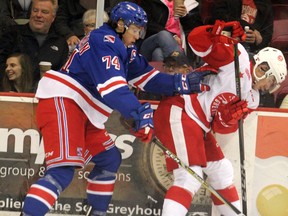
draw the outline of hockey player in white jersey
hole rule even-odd
[[[183,95],[168,97],[161,101],[154,115],[155,135],[161,140],[163,144],[194,170],[199,176],[203,177],[203,171],[207,174],[209,184],[231,203],[240,210],[240,203],[237,191],[233,182],[233,170],[231,162],[226,159],[215,139],[212,131],[224,134],[234,132],[238,129],[238,119],[243,118],[259,105],[259,90],[274,92],[284,80],[287,73],[286,62],[281,51],[270,47],[264,48],[254,56],[254,61],[250,62],[248,54],[242,45],[238,44],[238,51],[240,67],[241,93],[241,99],[237,98],[235,75],[233,45],[238,42],[238,38],[245,38],[244,31],[238,22],[225,23],[218,20],[214,25],[197,27],[188,35],[188,41],[194,53],[201,57],[207,66],[216,68],[220,72],[216,75],[209,75],[203,79],[211,87],[210,91],[191,95]],[[194,177],[170,158],[166,158],[166,162],[168,171],[173,171],[174,179],[173,184],[166,193],[163,206],[162,216],[186,216],[194,196],[201,185]],[[212,195],[212,200],[221,216],[234,216],[238,215],[218,199]],[[232,28],[232,36],[228,37],[222,34],[222,30],[227,27]]]
[[[121,162],[121,155],[105,128],[104,124],[113,110],[117,110],[126,118],[133,118],[135,122],[134,134],[144,142],[149,142],[153,133],[153,111],[148,103],[141,104],[130,90],[128,84],[146,91],[169,95],[177,93],[184,94],[209,90],[208,86],[201,84],[201,79],[210,72],[191,73],[186,76],[180,74],[170,75],[160,72],[148,64],[144,57],[138,54],[134,44],[139,38],[146,25],[147,20],[145,11],[136,4],[128,2],[121,2],[112,9],[108,23],[93,31],[83,38],[66,63],[60,71],[47,71],[39,83],[36,94],[39,99],[36,116],[38,126],[43,137],[44,142],[46,170],[45,175],[31,186],[25,199],[22,215],[37,216],[44,216],[53,205],[61,193],[72,181],[75,169],[83,167],[89,160],[95,164],[88,178],[87,191],[87,199],[92,208],[91,215],[105,215],[113,193],[117,170]]]

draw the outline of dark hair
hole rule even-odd
[[[172,63],[176,64],[178,66],[182,66],[186,64],[188,66],[190,66],[189,61],[186,55],[183,53],[176,51],[173,52],[168,56],[164,58],[163,63],[166,65],[168,65]]]
[[[21,92],[33,92],[33,70],[31,61],[29,56],[25,54],[21,53],[14,53],[10,55],[9,55],[6,60],[9,58],[14,57],[18,58],[22,71],[20,85]],[[12,91],[15,89],[14,85],[14,81],[10,81],[5,72],[5,76],[3,78],[3,91],[7,92]]]

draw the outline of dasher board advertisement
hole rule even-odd
[[[43,140],[37,128],[35,120],[35,112],[37,105],[37,100],[32,96],[20,96],[16,94],[0,96],[0,216],[18,216],[21,210],[25,196],[31,184],[39,178],[43,176],[45,170]],[[117,111],[113,113],[106,125],[107,130],[121,152],[122,158],[122,163],[117,174],[117,179],[112,201],[107,212],[107,216],[119,216],[123,215],[128,216],[160,216],[165,193],[167,189],[172,183],[172,175],[166,171],[165,156],[161,150],[154,144],[145,144],[138,141],[135,136],[131,135],[128,129],[121,124],[120,115]],[[86,179],[93,164],[89,164],[85,169],[80,169],[76,171],[72,182],[69,186],[60,196],[49,215],[84,215],[87,209],[86,196]],[[211,215],[211,203],[208,192],[205,189],[201,188],[194,200],[189,211],[188,215],[193,216],[207,216]]]
[[[287,216],[288,208],[288,147],[287,143],[288,137],[287,129],[288,121],[288,110],[272,109],[267,110],[259,109],[248,116],[244,122],[244,137],[248,216]],[[44,160],[43,140],[36,126],[35,119],[35,110],[37,106],[37,100],[32,95],[19,96],[19,94],[0,95],[0,216],[18,216],[22,207],[24,198],[31,184],[43,175],[45,169]],[[112,201],[107,212],[107,216],[134,216],[138,215],[155,216],[161,215],[161,210],[166,190],[171,184],[173,179],[171,173],[167,173],[163,153],[155,144],[144,144],[138,141],[121,123],[119,112],[113,112],[111,117],[105,126],[121,152],[123,161],[119,170]],[[86,179],[92,165],[88,165],[85,169],[80,169],[75,172],[73,181],[56,202],[49,215],[85,215],[87,207],[85,196]],[[226,157],[231,160],[234,168],[236,186],[241,198],[241,181],[239,155],[239,137],[238,132],[228,135],[215,134],[218,142],[222,148]],[[220,216],[211,207],[210,195],[205,189],[201,188],[195,197],[187,216]],[[153,107],[157,108],[157,102]]]

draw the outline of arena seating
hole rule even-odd
[[[281,4],[273,4],[274,20],[274,25],[273,34],[271,42],[271,46],[280,49],[284,51],[288,51],[288,27],[287,29],[288,23],[288,12],[287,14],[288,8],[288,2],[287,5]]]
[[[287,63],[288,61],[288,12],[287,14],[288,8],[288,2],[285,4],[274,3],[272,2],[273,6],[272,4],[274,15],[274,24],[272,40],[271,41],[270,46],[273,47],[280,49],[283,53]],[[276,102],[276,105],[279,105],[285,96],[288,92],[288,78],[286,78],[284,82],[282,84],[279,90],[277,90],[274,94]]]

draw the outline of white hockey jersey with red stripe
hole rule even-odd
[[[234,45],[219,43],[213,43],[211,33],[206,31],[207,26],[202,26],[197,28],[196,28],[189,34],[188,39],[193,52],[202,58],[206,64],[219,69],[219,73],[216,75],[210,75],[204,78],[204,83],[208,84],[211,88],[210,91],[192,95],[184,95],[185,105],[185,109],[189,116],[194,120],[207,132],[211,129],[211,124],[214,115],[220,103],[226,104],[236,96],[236,85],[234,59]],[[251,68],[248,54],[245,49],[241,44],[238,44],[238,49],[240,73],[241,91],[241,99],[247,101],[249,109],[254,109],[258,107],[259,103],[259,92],[252,89],[252,85]]]

